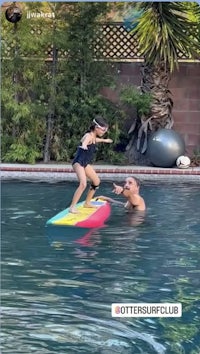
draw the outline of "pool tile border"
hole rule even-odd
[[[136,175],[141,181],[175,183],[200,183],[200,167],[193,167],[183,170],[176,168],[161,168],[155,167],[133,166],[128,167],[126,166],[104,165],[94,165],[96,171],[102,181],[121,181],[129,175]],[[33,165],[23,164],[9,164],[3,163],[1,166],[1,180],[17,180],[30,181],[49,182],[74,181],[76,180],[76,176],[70,164],[64,165],[54,164],[50,165],[40,164]]]
[[[193,175],[200,176],[200,168],[192,168],[181,170],[182,169],[171,168],[167,169],[153,168],[149,167],[148,169],[146,168],[118,168],[120,167],[112,168],[97,168],[99,167],[95,168],[95,169],[97,173],[106,174],[148,174],[153,175],[151,174],[160,175],[185,175],[183,176],[190,175],[188,176]],[[0,168],[2,172],[27,172],[32,173],[30,172],[55,173],[74,173],[73,169],[68,167],[64,168],[60,167],[35,167],[27,166],[29,167],[11,166],[4,166]]]

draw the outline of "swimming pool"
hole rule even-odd
[[[200,313],[200,190],[198,185],[176,184],[144,184],[141,191],[147,203],[147,216],[141,225],[135,226],[130,216],[118,205],[112,205],[112,214],[105,227],[95,231],[83,242],[77,242],[76,234],[67,242],[63,229],[46,229],[45,224],[48,219],[66,206],[72,197],[76,184],[70,182],[64,183],[38,183],[10,181],[2,183],[2,306],[3,313],[2,326],[2,353],[46,354],[97,353],[104,354],[121,353],[148,354],[159,353],[174,354],[178,353],[193,354],[200,354],[200,335],[199,331]],[[111,318],[111,304],[115,302],[129,303],[148,302],[181,302],[183,306],[183,316],[179,318]],[[100,194],[112,196],[112,183],[102,183]]]

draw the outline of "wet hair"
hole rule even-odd
[[[138,188],[139,187],[141,186],[141,182],[137,177],[131,176],[136,182]]]
[[[141,185],[141,182],[137,177],[133,177],[135,180],[138,187],[142,186]]]
[[[96,116],[93,120],[92,124],[91,125],[88,130],[88,132],[94,131],[96,129],[94,128],[98,126],[98,125],[102,127],[103,129],[104,127],[107,128],[108,126],[108,125],[106,121],[105,121],[103,117],[99,116]]]

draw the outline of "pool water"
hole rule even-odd
[[[1,259],[2,293],[2,336],[1,343],[2,353],[39,354],[70,354],[81,353],[86,354],[141,353],[148,354],[159,353],[174,354],[178,353],[193,354],[200,354],[200,185],[180,184],[144,184],[141,189],[147,205],[147,216],[139,223],[119,205],[112,205],[112,213],[105,227],[95,230],[82,241],[77,240],[76,233],[66,240],[64,228],[45,228],[46,221],[68,205],[70,201],[77,184],[71,182],[61,183],[45,183],[8,181],[2,183],[2,255]],[[182,302],[183,314],[181,318],[111,318],[111,305],[113,303],[141,303]],[[112,184],[103,182],[99,194],[113,197]],[[123,200],[121,196],[117,196],[117,200]]]

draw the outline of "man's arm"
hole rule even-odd
[[[124,207],[124,203],[116,200],[109,197],[103,196],[100,196],[96,197],[96,200],[101,199],[107,201],[111,203],[120,204],[118,205],[123,205]]]

